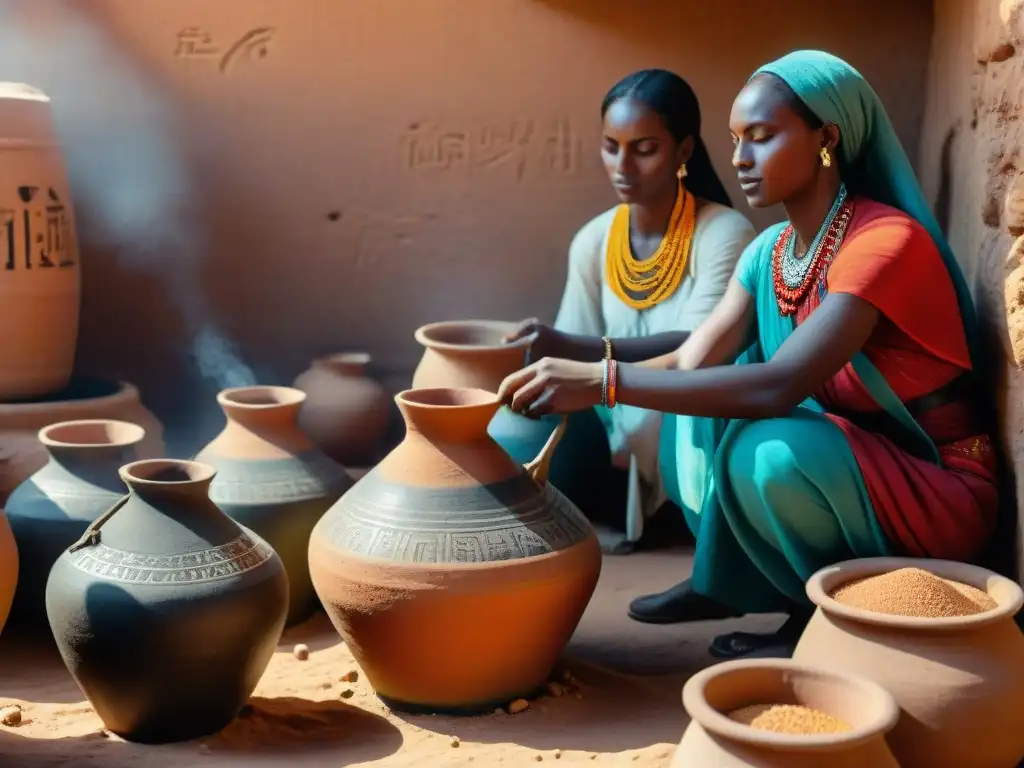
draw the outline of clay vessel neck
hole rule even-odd
[[[297,452],[311,449],[312,445],[298,425],[299,411],[307,396],[301,390],[289,387],[254,386],[227,389],[218,394],[218,401],[227,419],[226,427],[210,446],[218,448],[243,445],[260,453],[265,449],[279,449],[285,452]]]
[[[365,376],[365,371],[371,360],[370,355],[365,353],[343,353],[322,357],[314,361],[314,367],[326,371],[334,375],[350,378],[360,378]]]
[[[38,437],[48,452],[53,464],[82,479],[100,486],[110,486],[123,491],[118,480],[118,469],[137,458],[137,448],[145,436],[145,430],[140,426],[126,422],[111,420],[79,420],[53,424],[39,431]]]
[[[407,439],[424,439],[433,443],[464,443],[488,439],[487,429],[500,404],[495,394],[480,389],[460,388],[439,388],[435,389],[414,389],[399,393],[395,399],[407,427]]]
[[[208,516],[212,513],[221,514],[218,508],[208,501],[210,485],[216,473],[215,467],[200,462],[168,459],[140,460],[123,466],[120,470],[120,477],[128,487],[131,493],[154,507],[161,508],[171,505],[175,511],[174,518],[184,515]]]

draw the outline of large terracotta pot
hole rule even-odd
[[[2,632],[8,618],[16,590],[19,567],[19,557],[16,544],[4,511],[0,509],[0,632]]]
[[[218,470],[210,489],[210,498],[230,517],[255,532],[270,544],[281,558],[289,574],[290,598],[287,625],[292,625],[309,617],[318,606],[310,577],[307,557],[310,533],[327,509],[354,483],[346,471],[316,448],[296,422],[305,394],[301,391],[290,387],[250,386],[226,389],[220,392],[217,399],[226,416],[226,425],[220,434],[198,453],[195,459],[213,466]]]
[[[841,672],[823,670],[783,659],[752,659],[720,663],[689,678],[683,689],[683,705],[692,719],[674,756],[671,768],[874,768],[900,768],[885,742],[885,734],[896,724],[899,714],[894,698],[880,686],[864,678]],[[781,733],[757,729],[732,720],[728,714],[744,707],[759,704],[792,704],[812,708],[845,722],[852,729],[844,732],[809,735]]]
[[[191,461],[151,460],[127,464],[120,472],[130,494],[91,525],[85,534],[60,557],[50,573],[46,591],[47,614],[65,664],[108,730],[125,739],[148,744],[187,740],[217,732],[231,722],[251,694],[272,657],[284,623],[288,600],[287,577],[280,559],[266,542],[225,515],[207,496],[215,468]]]
[[[809,579],[806,592],[817,608],[794,652],[794,659],[803,663],[858,673],[874,680],[891,692],[902,709],[901,719],[887,739],[902,768],[1003,768],[1017,765],[1024,753],[1024,636],[1012,618],[1024,603],[1024,593],[1019,585],[991,571],[971,565],[949,561],[900,558],[870,558],[840,563],[820,570]],[[918,618],[870,612],[839,603],[828,595],[843,583],[905,567],[914,567],[985,590],[998,604],[996,608],[977,615],[951,618]]]
[[[46,582],[51,568],[64,550],[80,538],[88,526],[124,495],[124,485],[119,475],[120,467],[137,459],[137,449],[145,434],[141,427],[125,422],[106,420],[83,420],[55,424],[40,430],[39,439],[49,452],[50,459],[46,465],[14,490],[7,502],[7,515],[21,556],[18,586],[10,623],[35,629],[48,628],[45,601]]]
[[[12,490],[48,463],[49,455],[38,437],[39,431],[45,427],[58,422],[89,419],[113,419],[137,424],[145,429],[146,435],[138,450],[140,458],[157,458],[163,455],[163,430],[160,423],[141,401],[138,389],[129,383],[76,375],[66,389],[46,397],[15,403],[0,403],[0,504],[4,504]]]
[[[422,326],[415,331],[415,338],[426,349],[414,373],[412,384],[413,389],[457,387],[477,388],[495,393],[506,376],[524,367],[529,341],[524,340],[511,344],[503,344],[502,337],[519,327],[516,323],[480,320],[438,322]]]
[[[0,216],[0,327],[6,330],[0,337],[0,402],[48,394],[66,387],[72,375],[78,334],[80,295],[80,268],[74,214],[65,166],[52,118],[50,100],[42,91],[25,84],[0,82]]]
[[[487,426],[499,406],[494,394],[479,389],[427,389],[402,392],[395,398],[407,425],[406,438],[339,501],[316,526],[309,544],[311,574],[319,597],[379,696],[394,708],[409,711],[485,712],[542,686],[575,629],[595,588],[601,565],[600,547],[586,519],[543,477],[561,430],[554,434],[537,460],[525,468],[513,461],[487,434]]]
[[[391,403],[382,386],[365,374],[371,357],[364,353],[344,353],[322,357],[313,361],[312,365],[295,379],[294,386],[307,394],[299,413],[299,426],[326,455],[340,464],[353,467],[369,467],[380,458],[381,445],[387,428]]]

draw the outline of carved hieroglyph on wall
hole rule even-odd
[[[178,32],[176,46],[173,52],[174,56],[183,59],[203,59],[216,60],[220,73],[226,73],[238,62],[264,59],[269,53],[276,36],[276,29],[267,25],[251,29],[227,45],[218,44],[211,33],[198,26],[188,26]]]
[[[69,268],[75,265],[70,248],[72,233],[67,210],[54,188],[43,189],[35,186],[18,186],[18,197],[25,205],[20,210],[0,209],[0,261],[6,270],[42,268]]]
[[[522,180],[528,176],[550,177],[578,175],[583,154],[581,139],[572,120],[563,117],[547,120],[523,118],[471,127],[449,127],[430,120],[412,122],[402,136],[400,144],[404,168],[419,172],[436,172],[453,171],[476,172],[505,167],[511,168],[517,180]]]

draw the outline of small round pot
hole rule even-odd
[[[817,607],[792,656],[801,663],[837,670],[848,670],[874,680],[892,693],[903,712],[887,741],[902,768],[1003,768],[1016,765],[1024,755],[1024,646],[1024,636],[1012,618],[1024,604],[1024,592],[1018,584],[989,570],[959,562],[894,557],[851,560],[822,569],[808,579],[807,594]],[[998,606],[981,614],[948,618],[922,618],[875,613],[842,604],[829,596],[841,584],[906,567],[916,568],[987,591]]]
[[[414,375],[412,385],[413,389],[436,388],[476,388],[495,393],[505,377],[524,367],[530,341],[525,339],[509,344],[503,343],[502,338],[519,327],[516,323],[482,320],[438,322],[422,326],[415,331],[415,340],[426,348]]]
[[[324,356],[313,361],[310,367],[295,379],[293,386],[307,394],[298,415],[298,424],[320,450],[337,463],[350,467],[370,467],[379,460],[381,447],[388,424],[391,403],[382,386],[365,373],[371,357],[364,353],[343,353]]]
[[[670,768],[891,768],[900,768],[885,742],[885,735],[897,722],[899,712],[894,698],[880,686],[865,678],[847,673],[825,670],[783,659],[748,659],[721,663],[700,672],[689,679],[683,689],[683,705],[691,718]],[[805,735],[779,733],[756,729],[730,719],[728,713],[756,704],[786,704],[806,706],[828,714],[850,725],[852,730],[838,733]]]

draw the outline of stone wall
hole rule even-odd
[[[972,283],[991,346],[993,372],[998,383],[998,404],[1004,448],[1017,478],[1024,478],[1024,241],[1024,157],[1021,153],[1024,134],[1021,117],[1024,88],[1024,2],[1020,0],[935,0],[935,17],[926,106],[919,159],[919,173]],[[1017,492],[1019,518],[1024,494]],[[1017,549],[1020,553],[1022,535],[1017,533]]]

